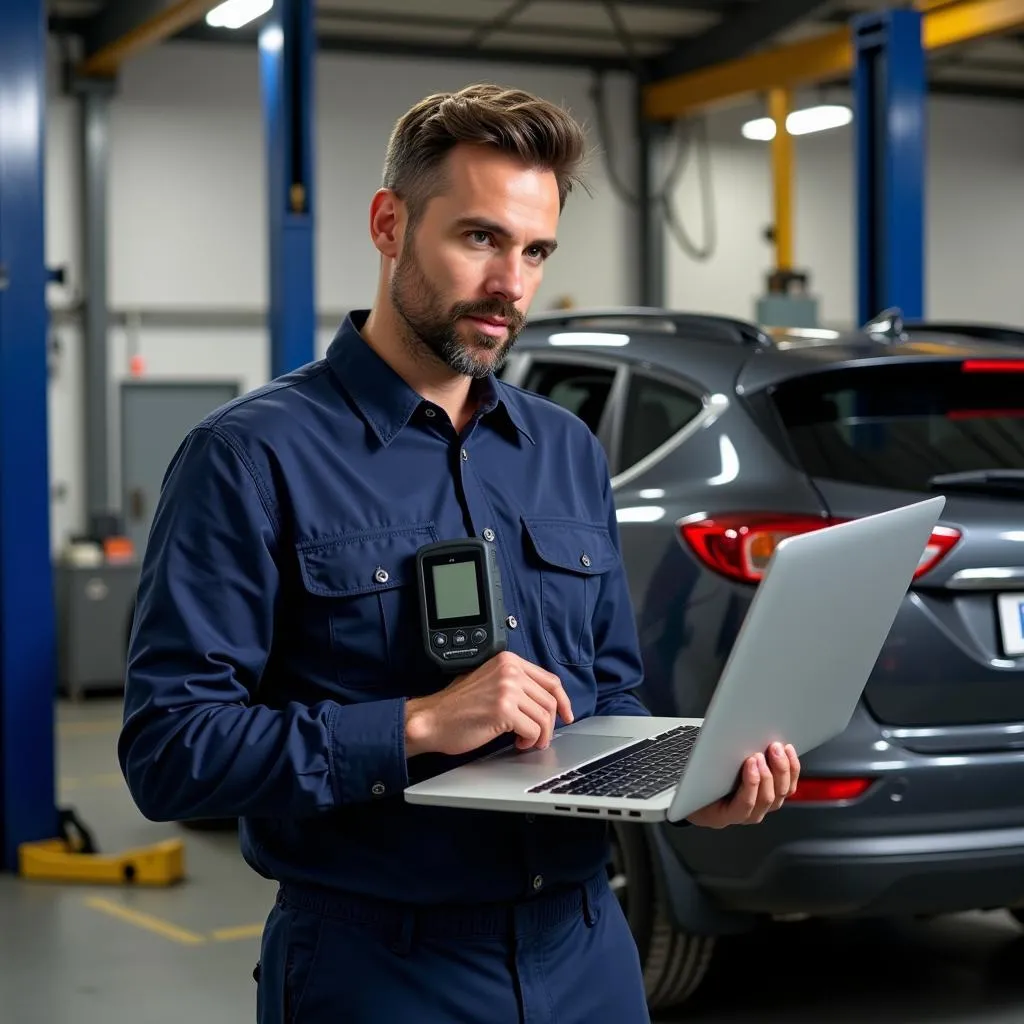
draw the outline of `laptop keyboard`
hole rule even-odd
[[[652,797],[676,784],[687,761],[700,730],[698,726],[680,726],[630,745],[604,757],[549,779],[532,788],[527,792],[644,799]]]

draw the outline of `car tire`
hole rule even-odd
[[[709,970],[716,943],[715,937],[690,934],[676,928],[670,919],[659,876],[654,867],[651,847],[646,837],[644,826],[618,823],[612,825],[612,861],[609,867],[610,880],[633,934],[640,956],[649,1008],[655,1012],[676,1007],[688,999],[696,990]]]

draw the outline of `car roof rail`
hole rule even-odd
[[[657,307],[623,307],[575,309],[546,311],[529,317],[527,326],[562,325],[578,329],[597,328],[604,329],[621,328],[656,333],[679,334],[684,332],[701,340],[722,341],[747,345],[772,345],[772,340],[757,324],[741,319],[712,314],[688,313]]]

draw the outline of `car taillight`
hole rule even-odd
[[[712,516],[684,521],[679,526],[680,535],[698,557],[710,568],[730,578],[747,583],[758,583],[762,578],[774,550],[783,539],[847,521],[841,518],[779,513],[749,513]],[[914,573],[914,580],[934,568],[960,539],[959,531],[946,527],[936,527]]]
[[[985,372],[989,373],[1024,372],[1024,359],[973,359],[965,360],[961,365],[962,372],[969,373]]]
[[[788,802],[835,802],[854,799],[865,793],[870,786],[872,780],[864,778],[808,778],[800,777],[795,794],[788,798]]]

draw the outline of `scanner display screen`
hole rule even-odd
[[[434,565],[432,569],[434,597],[434,603],[438,620],[441,621],[478,616],[481,612],[476,566],[472,560]]]

